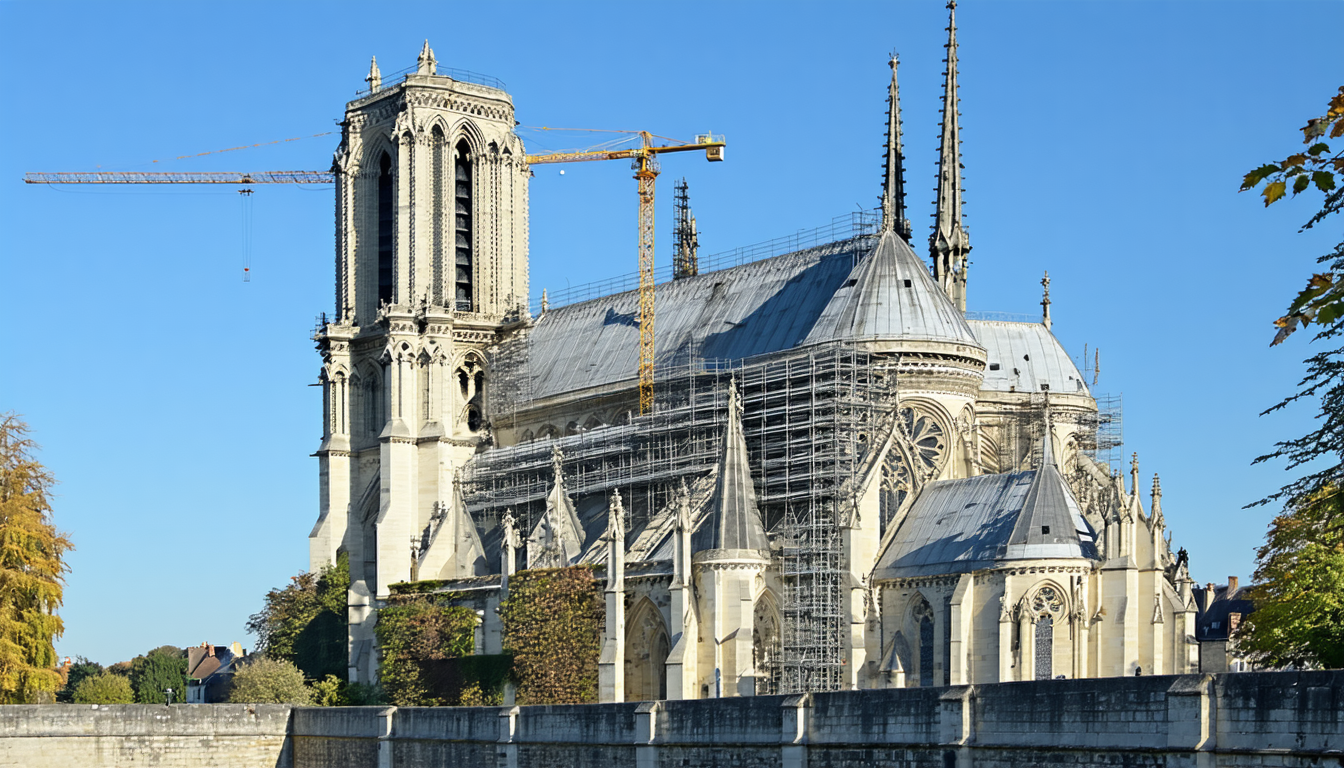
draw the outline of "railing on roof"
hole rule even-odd
[[[700,258],[698,262],[700,274],[728,268],[814,247],[877,233],[880,222],[880,211],[857,211],[845,215],[834,217],[828,225],[799,231],[792,234]],[[635,272],[620,276],[578,285],[547,293],[548,307],[557,307],[636,289],[639,284],[639,274]],[[660,283],[673,279],[673,266],[668,264],[654,270],[655,283]],[[540,314],[541,300],[539,293],[531,300],[531,312],[535,315]]]
[[[467,70],[448,67],[436,67],[436,74],[448,77],[456,81],[471,83],[506,91],[506,83],[492,76]],[[419,65],[412,65],[387,75],[383,79],[384,83],[378,91],[386,90],[397,85],[393,80],[400,76],[403,81],[417,69]],[[356,92],[357,99],[371,95],[374,91],[368,87]]]
[[[1040,315],[1034,315],[1023,313],[1015,313],[992,311],[969,311],[964,314],[967,320],[1025,323],[1041,323]]]

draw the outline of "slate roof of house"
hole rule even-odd
[[[971,320],[967,322],[981,345],[987,350],[988,358],[982,389],[992,391],[1041,392],[1041,384],[1047,384],[1052,393],[1091,395],[1082,375],[1056,338],[1043,324],[1034,323]]]
[[[1094,535],[1053,461],[1046,461],[1040,470],[988,475],[930,483],[924,488],[880,558],[874,576],[881,578],[961,573],[993,567],[1002,561],[1043,558],[1098,558]]]

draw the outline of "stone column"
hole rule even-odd
[[[624,675],[626,622],[625,617],[624,573],[624,511],[621,505],[619,492],[613,492],[609,507],[608,531],[605,537],[607,544],[607,583],[605,593],[606,608],[604,640],[599,662],[599,702],[624,702]]]

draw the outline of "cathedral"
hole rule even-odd
[[[622,701],[1188,672],[1198,670],[1194,599],[1185,554],[1172,552],[1155,475],[1146,509],[1137,458],[1121,472],[1098,435],[1106,417],[1080,371],[1052,333],[1047,277],[1040,321],[992,319],[967,312],[970,240],[963,224],[955,3],[950,5],[935,223],[927,262],[917,254],[906,205],[896,60],[891,64],[880,212],[856,217],[849,232],[813,247],[698,264],[693,238],[679,239],[675,275],[655,286],[655,406],[640,410],[638,290],[528,304],[528,154],[516,134],[513,101],[497,81],[440,75],[428,42],[405,80],[385,86],[374,61],[367,90],[347,106],[337,156],[335,311],[316,331],[324,398],[319,517],[310,536],[311,569],[349,556],[349,679],[375,681],[380,660],[373,626],[394,585],[410,581],[478,611],[477,653],[501,652],[500,603],[516,570],[590,564],[605,585],[606,615],[599,672],[601,701]]]

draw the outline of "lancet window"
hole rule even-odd
[[[1051,679],[1053,675],[1053,643],[1055,619],[1064,613],[1064,599],[1054,586],[1046,585],[1037,590],[1030,602],[1031,613],[1034,623],[1034,661],[1035,679]]]
[[[378,218],[378,303],[390,303],[393,298],[394,274],[394,233],[395,221],[394,178],[391,158],[385,151],[381,156],[379,168],[377,204]]]
[[[919,686],[924,687],[930,687],[934,685],[934,630],[932,609],[926,601],[921,599],[912,612],[912,618],[918,628],[919,648],[918,664],[919,668]]]
[[[473,270],[474,266],[472,212],[473,171],[469,147],[465,140],[457,143],[454,154],[455,256],[455,306],[458,311],[473,311]]]

